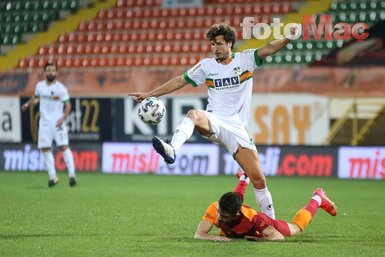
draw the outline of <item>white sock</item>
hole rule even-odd
[[[73,156],[71,151],[69,147],[66,147],[68,148],[64,151],[63,152],[63,157],[67,167],[68,171],[69,177],[75,177],[75,168]]]
[[[189,118],[185,117],[182,122],[178,125],[171,141],[171,144],[175,151],[176,153],[180,148],[191,136],[194,130],[195,125],[193,121]]]
[[[265,189],[258,189],[254,188],[254,192],[256,201],[263,213],[264,213],[271,218],[275,219],[275,213],[273,204],[272,197],[267,187],[263,188]]]
[[[43,152],[45,166],[48,172],[49,178],[51,180],[56,180],[57,178],[54,161],[54,157],[51,151],[47,151],[49,152]]]
[[[241,175],[239,179],[239,181],[245,181],[248,185],[250,181],[249,177],[248,177],[245,175]]]

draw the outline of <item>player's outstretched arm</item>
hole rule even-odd
[[[38,103],[39,102],[39,98],[37,98],[34,96],[32,96],[28,101],[21,106],[21,110],[24,111],[29,108],[29,107],[34,105]]]
[[[259,49],[258,50],[258,57],[262,59],[268,56],[270,56],[274,54],[287,45],[291,40],[289,36],[281,39],[275,40],[269,43],[265,46]],[[299,27],[292,27],[290,31],[291,35],[291,37],[295,36],[298,31],[299,31]]]
[[[218,236],[209,234],[213,226],[213,224],[207,221],[203,220],[199,223],[199,224],[194,236],[194,239],[206,240],[219,241],[231,241],[231,239],[226,237]]]
[[[277,230],[274,228],[270,226],[263,230],[263,234],[267,236],[261,237],[247,236],[243,237],[247,240],[252,241],[282,241],[285,239],[283,235]]]
[[[262,59],[263,59],[268,56],[270,56],[274,54],[287,45],[291,40],[287,38],[283,38],[283,39],[274,40],[265,46],[259,49],[258,50],[258,57]]]
[[[186,85],[188,84],[188,83],[183,76],[184,75],[181,75],[170,80],[163,85],[147,93],[130,93],[127,95],[132,96],[133,96],[137,102],[140,102],[146,98],[151,97],[158,97],[163,95],[168,94],[182,88]]]

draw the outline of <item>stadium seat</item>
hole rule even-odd
[[[115,6],[106,10],[99,11],[95,19],[80,23],[76,31],[62,34],[54,45],[42,46],[39,50],[39,54],[46,56],[56,55],[60,62],[67,67],[80,67],[119,66],[141,66],[177,65],[188,66],[194,65],[201,58],[207,55],[211,50],[205,35],[208,27],[214,23],[226,21],[237,29],[238,33],[242,30],[239,26],[246,14],[256,16],[255,22],[270,22],[272,14],[288,13],[291,9],[291,1],[278,0],[273,3],[264,0],[252,1],[231,0],[227,1],[217,0],[206,3],[201,7],[183,8],[161,8],[162,0],[118,0]],[[43,15],[37,15],[38,11],[29,15],[28,20],[50,20],[50,14],[61,8],[72,8],[69,6],[78,6],[76,0],[52,1],[38,1],[44,7],[38,6],[35,1],[31,1],[31,5],[46,11]],[[17,31],[25,29],[20,26],[12,29]],[[23,19],[19,14],[18,19]],[[7,19],[15,19],[13,16]],[[4,28],[1,24],[0,29]]]

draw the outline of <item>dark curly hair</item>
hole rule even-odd
[[[52,66],[54,66],[56,70],[58,69],[57,65],[55,63],[51,62],[47,62],[44,67],[44,71],[48,70],[47,69],[47,67]]]
[[[222,212],[228,214],[234,215],[240,210],[242,205],[242,201],[238,194],[234,192],[228,192],[221,197],[219,201],[219,207],[221,211]]]
[[[231,49],[233,49],[235,43],[236,37],[236,31],[226,23],[218,23],[220,24],[215,24],[211,26],[206,35],[207,37],[210,41],[214,41],[216,37],[221,35],[223,36],[225,41],[228,42],[232,42]]]

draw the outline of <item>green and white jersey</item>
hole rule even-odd
[[[40,122],[55,122],[63,116],[63,110],[64,102],[69,101],[69,95],[67,90],[63,84],[56,80],[54,84],[48,85],[45,80],[37,83],[35,90],[35,97],[40,99],[39,105],[40,115]]]
[[[193,67],[184,73],[184,78],[195,87],[204,84],[208,87],[208,100],[207,111],[223,116],[231,116],[238,115],[241,123],[245,126],[247,126],[250,114],[252,90],[253,82],[252,78],[254,70],[262,64],[262,60],[257,55],[258,49],[249,49],[232,55],[232,61],[226,65],[218,63],[214,58],[207,58],[202,60]]]

